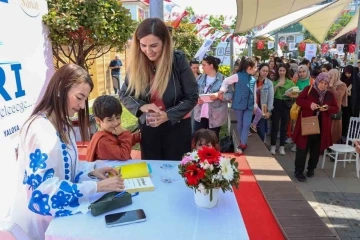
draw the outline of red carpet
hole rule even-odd
[[[242,214],[249,237],[250,240],[262,240],[266,239],[277,240],[281,240],[285,239],[266,201],[254,176],[246,160],[246,158],[244,155],[237,158],[241,172],[239,189],[234,189],[235,195]]]

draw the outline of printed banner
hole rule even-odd
[[[344,44],[338,44],[336,45],[337,51],[337,53],[343,53],[344,51]]]
[[[289,45],[289,51],[293,51],[296,50],[296,44],[294,43],[289,43],[288,47]]]
[[[275,44],[274,45],[274,41],[268,41],[268,49],[273,49]]]
[[[8,191],[14,190],[12,186],[6,185],[16,181],[15,162],[16,164],[15,152],[18,142],[18,134],[24,122],[31,113],[48,80],[54,72],[51,46],[47,36],[47,31],[42,22],[42,15],[47,12],[47,2],[43,0],[20,1],[14,0],[0,1],[0,111],[0,149],[1,153],[0,164],[0,191],[3,196],[8,196]],[[0,219],[1,219],[5,206],[2,204],[0,211]]]
[[[305,58],[309,60],[311,60],[312,57],[316,57],[317,51],[317,44],[308,44],[307,42],[305,50]]]

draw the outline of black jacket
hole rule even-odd
[[[192,72],[189,64],[184,53],[175,50],[172,67],[172,73],[162,99],[166,108],[166,112],[170,123],[173,125],[183,119],[185,115],[191,111],[197,103],[199,95],[198,94],[198,88],[196,80]],[[128,85],[128,77],[126,77],[120,92],[120,100],[125,107],[134,115],[139,118],[141,123],[145,124],[145,114],[138,109],[144,105],[150,103],[151,95],[147,94],[138,98],[134,98],[134,93],[127,93]],[[147,86],[146,91],[149,92],[151,86]]]

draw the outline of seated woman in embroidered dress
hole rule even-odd
[[[109,167],[95,169],[95,163],[78,161],[78,156],[74,133],[69,118],[77,112],[79,117],[79,125],[81,129],[81,134],[83,141],[87,129],[88,109],[87,99],[93,87],[93,83],[87,71],[77,65],[67,64],[62,67],[53,75],[41,100],[25,123],[20,133],[20,140],[18,152],[18,181],[15,201],[10,213],[10,221],[18,224],[28,235],[32,239],[41,240],[45,238],[44,234],[52,218],[71,215],[81,212],[87,214],[90,203],[89,196],[97,192],[123,191],[124,187],[123,180],[119,176],[107,177],[109,172],[117,176],[117,171]],[[96,178],[100,180],[96,182],[91,179]]]

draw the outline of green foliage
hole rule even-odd
[[[259,37],[258,37],[253,41],[252,50],[253,56],[260,56],[262,60],[268,59],[269,55],[274,51],[274,49],[270,49],[270,51],[267,47],[267,41],[272,41],[271,39],[263,36]],[[264,43],[264,48],[259,50],[258,48],[257,50],[257,42],[259,41],[263,41]]]
[[[121,2],[114,0],[88,0],[84,1],[74,0],[47,0],[49,12],[43,16],[43,21],[49,28],[49,37],[52,42],[53,53],[59,67],[60,63],[64,64],[70,62],[75,63],[87,69],[93,64],[95,59],[107,53],[111,49],[116,48],[118,52],[123,50],[126,43],[135,29],[135,23],[131,18],[130,11],[121,6]]]
[[[230,66],[224,65],[220,66],[219,67],[218,72],[219,72],[225,76],[226,77],[230,76],[231,71]]]
[[[307,30],[304,28],[303,35],[304,35],[304,39],[308,39],[314,41],[312,42],[317,43],[319,44],[318,40]]]
[[[175,48],[176,49],[183,51],[188,59],[189,60],[193,58],[200,47],[202,43],[201,42],[198,38],[195,31],[193,31],[194,29],[194,25],[192,24],[185,23],[181,23],[179,27],[175,29],[173,29],[173,37]]]
[[[350,21],[352,17],[349,13],[345,13],[336,20],[334,24],[333,23],[329,30],[325,39],[328,40],[329,40],[336,36],[342,28],[344,28]]]

